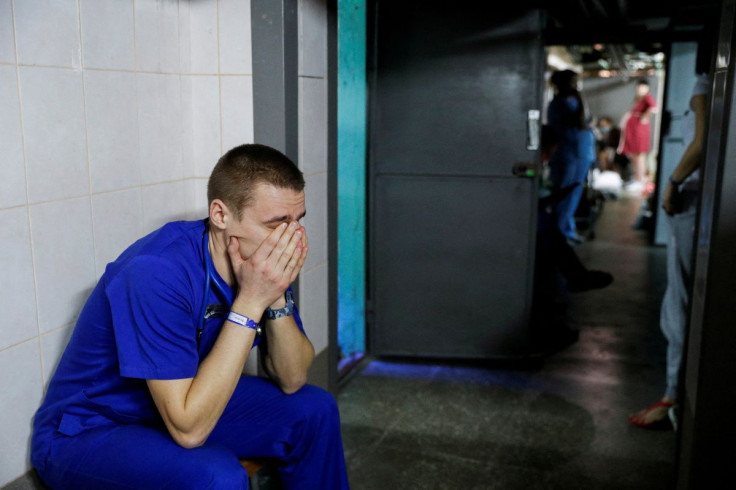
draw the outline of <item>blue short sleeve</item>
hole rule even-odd
[[[107,285],[105,291],[111,308],[113,328],[119,361],[120,374],[125,377],[149,379],[178,379],[195,377],[197,371],[198,359],[196,340],[196,327],[193,323],[192,307],[193,287],[184,269],[161,257],[144,255],[132,259]]]

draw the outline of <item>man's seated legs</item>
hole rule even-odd
[[[163,426],[159,428],[136,425],[110,425],[89,430],[72,437],[58,435],[54,440],[42,477],[49,486],[55,489],[102,489],[111,490],[137,488],[169,488],[198,490],[205,488],[228,490],[248,488],[248,476],[235,455],[223,445],[208,442],[198,448],[186,449],[176,444]]]
[[[189,489],[214,488],[228,489],[248,489],[248,475],[238,461],[242,458],[272,458],[277,461],[278,469],[285,487],[297,489],[348,489],[340,428],[339,412],[333,395],[317,387],[308,384],[292,395],[286,395],[271,381],[258,377],[247,376],[242,378],[218,424],[205,443],[198,448],[186,449],[175,443],[164,427],[148,427],[137,425],[107,426],[83,432],[73,437],[58,436],[52,447],[50,460],[43,475],[44,481],[54,488],[166,488]]]
[[[278,469],[285,487],[297,489],[349,489],[346,474],[338,408],[334,398],[331,394],[315,386],[306,385],[294,394],[286,395],[268,379],[248,376],[241,379],[220,420],[208,439],[208,443],[216,443],[227,447],[239,458],[272,458],[278,460]]]

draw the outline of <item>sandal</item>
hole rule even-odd
[[[669,409],[673,407],[676,403],[661,400],[653,404],[640,413],[646,414],[647,413],[654,409],[662,407],[668,409],[663,418],[646,423],[638,421],[635,417],[639,414],[629,416],[629,421],[634,425],[641,428],[656,430],[672,430],[673,426],[669,416]]]

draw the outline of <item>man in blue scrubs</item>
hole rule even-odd
[[[308,250],[306,234],[299,221],[305,214],[304,175],[286,156],[267,146],[250,144],[233,148],[218,161],[208,182],[209,217],[205,220],[171,222],[134,243],[109,265],[87,301],[34,420],[31,461],[43,480],[54,489],[117,488],[227,489],[248,488],[248,478],[239,458],[271,458],[278,461],[279,472],[286,489],[348,489],[337,405],[333,396],[305,382],[315,351],[306,336],[290,288],[304,264]],[[267,378],[241,375],[252,346],[258,344]]]

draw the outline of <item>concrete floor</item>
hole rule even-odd
[[[568,324],[581,332],[578,342],[538,362],[513,365],[432,363],[391,359],[373,360],[342,388],[337,398],[341,409],[346,457],[353,490],[466,489],[640,489],[653,490],[671,488],[676,433],[642,430],[629,424],[627,416],[657,400],[663,391],[665,342],[658,329],[658,313],[665,280],[665,248],[648,245],[646,234],[631,227],[640,208],[641,198],[626,197],[606,202],[595,226],[595,238],[575,247],[581,259],[589,268],[610,271],[615,277],[614,283],[605,289],[564,296]]]

